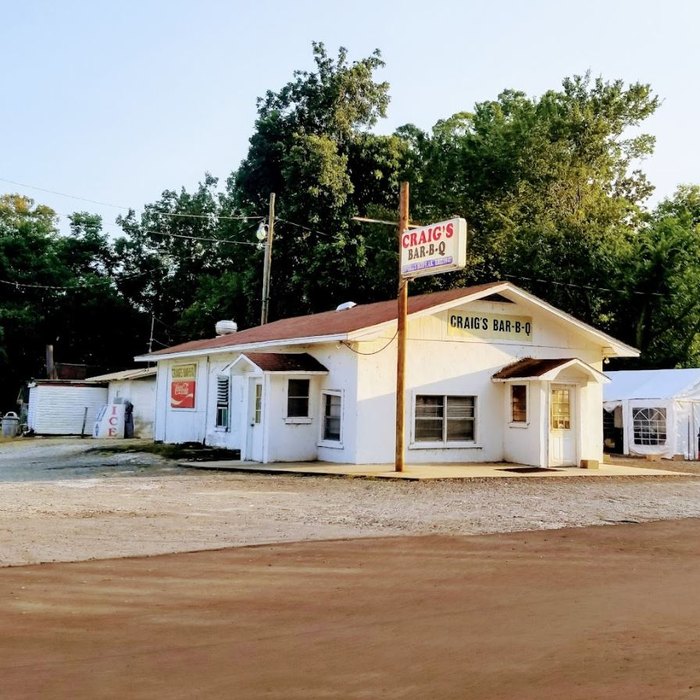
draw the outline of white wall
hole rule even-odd
[[[508,428],[508,412],[503,387],[492,382],[492,375],[507,364],[521,358],[578,358],[600,370],[602,357],[600,347],[593,345],[578,332],[544,315],[538,308],[519,304],[478,301],[463,308],[473,312],[533,316],[532,341],[495,341],[448,334],[449,314],[459,313],[458,309],[408,321],[405,414],[406,463],[482,462],[506,460],[530,464],[541,464],[545,461],[548,420],[547,388],[532,386],[529,396],[533,421],[529,429]],[[395,419],[396,342],[384,351],[374,355],[358,355],[357,453],[356,461],[360,463],[390,463],[394,461]],[[417,394],[467,395],[477,397],[476,416],[476,438],[473,445],[466,447],[425,448],[413,440],[413,423],[414,401]],[[602,395],[599,384],[590,384],[579,393],[579,442],[581,458],[602,459],[602,428],[600,417]],[[356,345],[359,352],[372,352],[386,343],[388,338]]]
[[[38,434],[55,435],[78,435],[83,433],[90,436],[98,412],[107,402],[108,391],[106,387],[85,386],[81,385],[38,384],[30,388],[28,414],[28,427]]]
[[[541,382],[516,382],[526,386],[527,421],[523,423],[511,423],[511,383],[505,383],[495,384],[495,388],[501,388],[503,407],[502,440],[504,461],[515,463],[540,465],[541,458],[543,431],[541,430],[542,420],[547,420],[545,394],[542,390]]]
[[[109,382],[108,398],[107,403],[114,403],[115,397],[130,401],[133,405],[134,431],[134,436],[150,440],[154,435],[155,402],[156,394],[156,377],[149,377],[144,379],[132,380],[114,380]]]
[[[246,400],[246,387],[243,379],[240,375],[232,374],[229,366],[238,357],[238,353],[223,354],[210,357],[208,383],[208,398],[205,441],[207,445],[233,450],[242,448],[245,437],[245,431],[247,407]],[[216,427],[217,378],[220,374],[230,376],[230,395],[229,424],[227,428]]]
[[[155,440],[168,443],[203,442],[206,434],[207,410],[208,395],[209,389],[208,371],[209,360],[205,356],[191,359],[167,360],[158,363],[156,398]],[[195,404],[193,409],[172,408],[170,400],[171,374],[172,367],[184,364],[197,364],[196,381]]]

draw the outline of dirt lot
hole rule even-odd
[[[34,698],[221,698],[281,700],[470,699],[488,700],[700,698],[700,478],[696,476],[546,480],[407,482],[192,471],[151,455],[86,453],[96,443],[74,439],[0,443],[0,697],[15,700]],[[633,461],[634,465],[700,473],[698,463]]]
[[[221,473],[182,469],[161,458],[146,454],[102,454],[86,453],[96,442],[88,440],[33,440],[0,444],[0,566],[169,553],[254,544],[340,538],[440,534],[462,535],[700,517],[700,479],[693,477],[634,479],[600,478],[572,481],[519,480],[388,483],[376,480]],[[664,462],[662,467],[697,470],[697,463]],[[637,459],[634,464],[656,465]]]
[[[700,520],[467,537],[429,536],[300,543],[156,557],[0,569],[0,695],[9,699],[186,698],[295,700],[328,699],[540,700],[544,698],[638,700],[700,697]]]

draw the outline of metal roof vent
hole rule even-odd
[[[230,334],[237,332],[238,328],[236,322],[231,320],[221,320],[216,323],[215,327],[215,331],[218,336],[222,336]]]
[[[341,303],[341,304],[337,306],[336,311],[342,311],[350,309],[356,306],[357,305],[356,303],[352,301],[348,301],[348,302]]]

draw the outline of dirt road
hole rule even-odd
[[[88,440],[39,440],[0,445],[0,566],[181,552],[254,544],[340,538],[439,534],[465,535],[684,518],[700,516],[700,479],[694,477],[558,481],[529,480],[390,483],[361,479],[261,475],[193,471],[179,468],[166,460],[147,454],[98,454],[85,452],[96,444]],[[667,466],[692,467],[684,462],[669,462]]]
[[[539,700],[543,698],[639,700],[700,697],[700,520],[468,537],[441,536],[300,543],[156,557],[0,569],[0,692],[7,700],[126,698],[220,698],[284,700],[335,699]]]

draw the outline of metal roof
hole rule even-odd
[[[148,378],[156,375],[157,370],[154,366],[147,368],[139,368],[115,372],[86,378],[85,381],[90,383],[95,382],[102,382],[126,380],[135,380]]]

